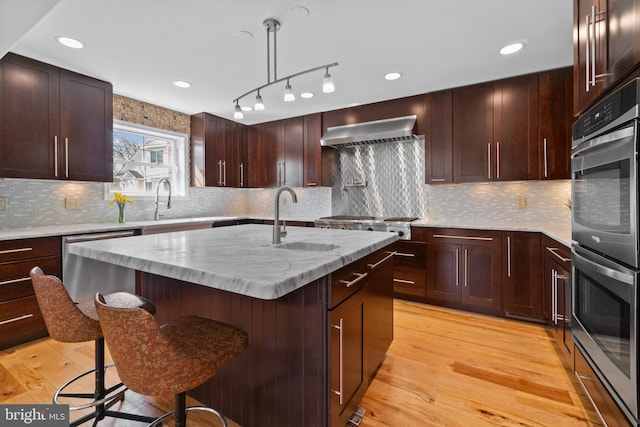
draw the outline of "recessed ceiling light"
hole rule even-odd
[[[192,85],[189,82],[180,80],[178,80],[173,82],[174,85],[180,88],[188,88]]]
[[[64,36],[58,36],[56,38],[58,42],[67,47],[76,49],[80,49],[84,47],[84,44],[80,41],[79,40]]]
[[[240,39],[241,40],[249,40],[253,39],[253,35],[251,32],[242,30],[241,31],[237,31],[235,34],[236,38]]]
[[[525,45],[523,42],[519,42],[511,44],[510,44],[500,49],[500,54],[505,55],[507,55],[515,53],[523,49]]]
[[[385,74],[384,78],[387,80],[395,80],[399,79],[402,75],[402,73],[398,72],[390,72],[386,74]]]
[[[253,109],[253,108],[249,106],[243,106],[242,105],[241,110],[246,112],[254,110]]]
[[[307,98],[305,99],[313,98],[314,96],[314,94],[310,92],[303,92],[300,94],[301,98]]]
[[[309,16],[309,9],[303,6],[295,6],[290,9],[290,12],[291,16],[297,19],[305,18]]]

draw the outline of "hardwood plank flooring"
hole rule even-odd
[[[556,352],[555,344],[543,326],[442,308],[399,300],[394,300],[394,339],[386,358],[360,405],[366,412],[361,427],[498,426],[541,427],[582,426],[600,426],[599,420],[589,402],[575,382],[573,374],[563,366]],[[45,338],[0,352],[0,404],[19,403],[50,403],[55,388],[70,378],[93,366],[93,343],[67,344]],[[147,397],[128,391],[125,402],[113,408],[128,412],[156,416],[173,408],[173,397]],[[190,413],[189,425],[193,427],[220,425],[214,416],[202,413]],[[114,427],[143,425],[122,420],[106,419],[99,426]],[[108,369],[108,381],[117,382],[116,369]],[[91,379],[87,377],[86,385],[90,388]],[[230,427],[240,427],[230,420]],[[188,404],[198,404],[189,398]],[[72,419],[79,417],[74,411]]]

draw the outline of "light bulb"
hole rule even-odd
[[[234,111],[234,119],[239,120],[243,119],[244,117],[244,116],[238,102],[236,102],[236,105]]]
[[[293,92],[289,83],[289,80],[287,80],[287,83],[285,87],[284,98],[284,102],[290,102],[295,100],[295,96]]]
[[[331,93],[335,91],[335,88],[332,77],[329,73],[327,68],[323,81],[323,92],[326,93]]]
[[[262,98],[259,92],[258,91],[256,98],[254,108],[255,110],[260,111],[264,110],[265,108]]]

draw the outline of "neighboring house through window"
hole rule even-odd
[[[121,192],[130,196],[150,196],[155,197],[160,180],[167,178],[171,182],[172,196],[185,197],[188,176],[186,156],[187,144],[187,135],[131,123],[114,121],[113,132],[113,183],[107,184],[108,188],[106,198],[111,198],[113,192]],[[168,190],[161,186],[160,193],[165,194]]]

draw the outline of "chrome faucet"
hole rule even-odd
[[[154,220],[158,220],[160,219],[159,208],[159,191],[162,183],[165,181],[169,188],[167,204],[166,205],[167,209],[171,209],[171,184],[169,180],[170,179],[164,178],[158,182],[157,190],[155,198],[155,207]]]
[[[285,236],[287,231],[281,231],[279,221],[279,202],[280,196],[283,191],[288,191],[292,197],[293,203],[297,203],[297,196],[295,192],[289,187],[284,186],[278,189],[275,195],[275,210],[274,214],[273,237],[273,244],[281,244],[281,237]]]

